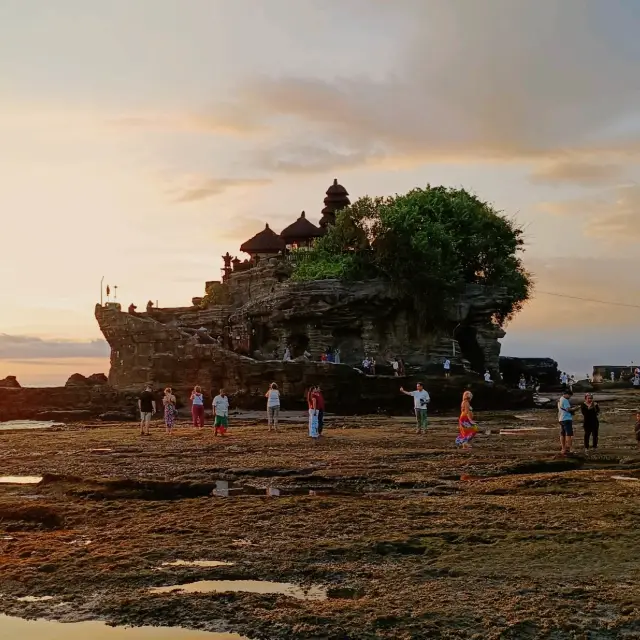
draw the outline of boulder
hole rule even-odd
[[[86,378],[87,382],[92,385],[104,385],[108,384],[108,377],[103,373],[96,373],[91,375]]]
[[[0,379],[0,388],[21,388],[20,384],[15,376],[8,376],[3,379]]]
[[[88,386],[89,382],[87,378],[83,375],[78,373],[73,373],[68,379],[65,384],[66,387],[83,386]]]

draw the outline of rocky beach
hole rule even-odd
[[[232,414],[230,437],[213,438],[210,428],[200,433],[182,421],[173,436],[165,435],[161,422],[155,422],[150,438],[140,438],[135,423],[85,421],[30,430],[0,429],[0,578],[0,636],[47,639],[52,630],[16,618],[39,618],[65,622],[100,621],[119,626],[174,627],[166,638],[182,639],[182,629],[212,633],[193,638],[306,639],[431,638],[618,638],[640,636],[640,534],[637,529],[640,482],[640,452],[632,435],[638,397],[628,390],[603,394],[600,450],[583,456],[578,426],[575,457],[561,458],[554,410],[477,412],[481,431],[471,452],[455,449],[456,416],[445,414],[432,418],[428,435],[415,435],[411,416],[329,416],[325,438],[315,447],[307,437],[304,413],[287,413],[278,433],[268,433],[261,414]],[[86,627],[70,625],[66,637],[73,638]]]

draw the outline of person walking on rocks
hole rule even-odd
[[[573,415],[577,409],[571,407],[570,399],[573,394],[571,390],[566,389],[558,402],[558,419],[560,426],[560,433],[561,451],[562,455],[568,455],[571,453],[573,437],[574,433],[573,428]]]
[[[265,395],[267,399],[267,409],[268,431],[277,431],[280,406],[280,396],[277,384],[274,381]]]
[[[190,399],[192,403],[192,412],[193,426],[197,428],[204,428],[204,399],[201,388],[200,386],[195,386],[191,394]]]
[[[174,424],[176,415],[176,398],[173,394],[172,389],[169,387],[164,390],[163,404],[164,406],[164,419],[166,432],[171,435]]]
[[[473,397],[472,391],[464,391],[461,406],[461,411],[459,419],[459,434],[456,440],[456,445],[460,446],[464,449],[468,449],[471,448],[470,442],[476,435],[479,429],[473,419],[473,410],[470,403]]]
[[[307,399],[309,410],[309,435],[314,443],[317,443],[319,437],[318,424],[318,419],[317,396],[316,392],[317,388],[316,386],[312,386],[309,390],[307,395]]]
[[[587,393],[584,401],[581,406],[581,412],[583,416],[584,440],[584,447],[587,452],[589,449],[591,439],[592,441],[593,449],[597,449],[599,432],[599,418],[600,408],[598,403],[594,402],[594,398],[592,393]]]
[[[138,400],[138,407],[140,414],[140,435],[150,435],[150,424],[152,416],[156,413],[156,402],[151,385],[147,384],[145,389],[141,394]]]
[[[414,408],[416,419],[416,433],[426,433],[428,423],[427,406],[430,401],[430,397],[428,393],[424,388],[423,384],[419,382],[416,386],[416,390],[410,392],[406,391],[401,386],[400,392],[408,396],[414,397]]]
[[[221,389],[218,395],[213,399],[212,408],[213,406],[214,429],[214,436],[224,436],[228,427],[229,404],[229,400],[227,395],[225,389]]]

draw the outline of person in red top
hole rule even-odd
[[[322,435],[323,429],[325,406],[325,402],[320,386],[316,386],[313,394],[313,398],[315,398],[315,406],[318,412],[318,431],[319,435]]]

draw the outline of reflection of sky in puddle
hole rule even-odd
[[[212,633],[200,631],[194,631],[173,627],[111,627],[99,622],[83,622],[70,624],[40,620],[31,621],[0,615],[0,638],[8,640],[75,640],[134,640],[248,640],[239,635],[230,633]]]
[[[0,479],[0,484],[37,484],[42,481],[43,477],[33,476],[2,476]]]
[[[20,430],[43,429],[55,426],[65,426],[61,423],[57,423],[53,421],[40,421],[18,420],[13,421],[0,422],[0,430]]]
[[[235,563],[221,561],[199,560],[188,561],[182,560],[177,560],[169,562],[163,562],[160,567],[210,567],[233,566]]]
[[[294,584],[252,580],[219,580],[217,581],[201,581],[177,585],[150,588],[150,592],[158,594],[177,592],[178,593],[243,592],[262,594],[280,594],[303,600],[323,600],[327,597],[326,590],[316,586],[305,589]]]

